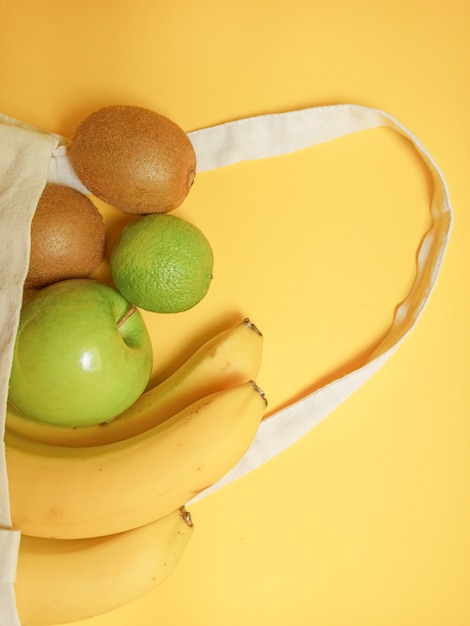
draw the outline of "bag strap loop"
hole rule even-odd
[[[239,478],[272,458],[296,442],[327,416],[370,378],[390,357],[415,326],[432,293],[442,264],[453,222],[453,212],[447,183],[441,171],[430,154],[416,137],[396,119],[384,111],[353,104],[344,104],[310,108],[274,114],[256,116],[222,124],[188,133],[197,153],[198,171],[206,171],[248,160],[267,158],[289,153],[339,138],[348,134],[380,127],[388,127],[408,139],[417,151],[431,173],[434,187],[430,208],[432,223],[419,246],[415,279],[407,296],[397,309],[390,327],[378,346],[364,364],[272,415],[261,423],[259,430],[250,448],[236,466],[222,479],[196,496],[188,505]]]

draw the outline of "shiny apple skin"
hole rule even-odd
[[[65,426],[80,426],[110,421],[134,403],[147,386],[151,374],[153,361],[151,340],[140,312],[136,309],[123,324],[119,323],[132,306],[116,289],[92,279],[70,279],[45,287],[26,302],[21,311],[9,384],[9,399],[19,410],[32,419]]]

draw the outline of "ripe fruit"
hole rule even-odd
[[[194,532],[194,527],[189,511],[183,507],[146,525],[121,533],[99,537],[70,540],[36,538],[22,533],[15,587],[16,604],[21,622],[30,626],[53,625],[82,621],[90,625],[90,618],[107,613],[145,595],[158,586],[172,573],[179,562]],[[86,501],[86,493],[82,496]]]
[[[79,178],[92,193],[109,204],[129,213],[142,214],[166,212],[176,208],[183,202],[193,183],[196,167],[196,158],[194,148],[184,131],[172,121],[157,113],[140,107],[122,105],[104,107],[86,117],[77,128],[69,149],[69,158]]]
[[[85,195],[68,187],[55,184],[47,184],[38,203],[31,225],[31,241],[30,262],[25,284],[26,289],[36,289],[49,284],[70,278],[86,278],[97,268],[104,256],[106,235],[103,219],[96,207]]]
[[[62,427],[26,418],[9,403],[7,404],[5,429],[34,441],[60,446],[81,447],[102,445],[128,439],[158,425],[194,402],[208,395],[256,378],[260,370],[263,344],[263,337],[260,330],[246,317],[244,320],[213,336],[203,344],[169,376],[143,393],[131,407],[112,420],[105,424],[76,427]],[[65,416],[61,423],[67,423]]]
[[[27,535],[68,539],[108,535],[137,527],[160,518],[174,510],[225,476],[242,458],[252,443],[266,410],[267,403],[264,393],[254,381],[248,381],[201,398],[154,427],[122,441],[97,446],[69,447],[39,443],[6,430],[4,439],[10,490],[10,500],[13,525]]]
[[[212,249],[205,235],[195,226],[175,216],[156,214],[141,217],[122,231],[112,249],[110,261],[110,267],[113,280],[117,288],[129,301],[146,310],[161,313],[174,313],[187,310],[199,303],[206,294],[211,283],[214,259]]]
[[[9,400],[28,417],[53,424],[75,426],[100,423],[112,419],[135,402],[147,385],[152,370],[152,349],[149,335],[139,312],[115,289],[90,279],[70,279],[45,287],[26,302],[21,310],[9,385]]]

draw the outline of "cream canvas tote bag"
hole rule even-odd
[[[453,211],[446,180],[433,158],[417,138],[395,118],[382,110],[351,104],[341,104],[251,117],[202,129],[188,133],[196,151],[198,172],[212,170],[240,162],[277,156],[333,140],[352,133],[385,126],[405,137],[421,157],[433,179],[433,193],[430,205],[431,227],[423,235],[418,249],[416,274],[409,293],[396,309],[392,323],[376,349],[363,364],[264,420],[250,448],[236,466],[222,479],[198,495],[192,502],[200,499],[255,469],[296,442],[327,416],[370,378],[386,362],[416,325],[432,293],[442,264],[453,222]],[[30,244],[29,234],[31,221],[40,196],[47,182],[63,184],[87,193],[86,189],[77,178],[67,157],[68,139],[39,129],[0,113],[0,297],[0,477],[0,626],[20,626],[15,604],[14,588],[20,533],[12,529],[3,438],[9,375],[22,298],[22,290],[28,267]]]

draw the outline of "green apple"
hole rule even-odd
[[[44,288],[26,301],[21,311],[9,384],[9,400],[29,418],[58,425],[81,426],[109,421],[133,404],[147,386],[152,368],[152,344],[141,313],[114,288],[91,279],[71,279],[56,283]]]

